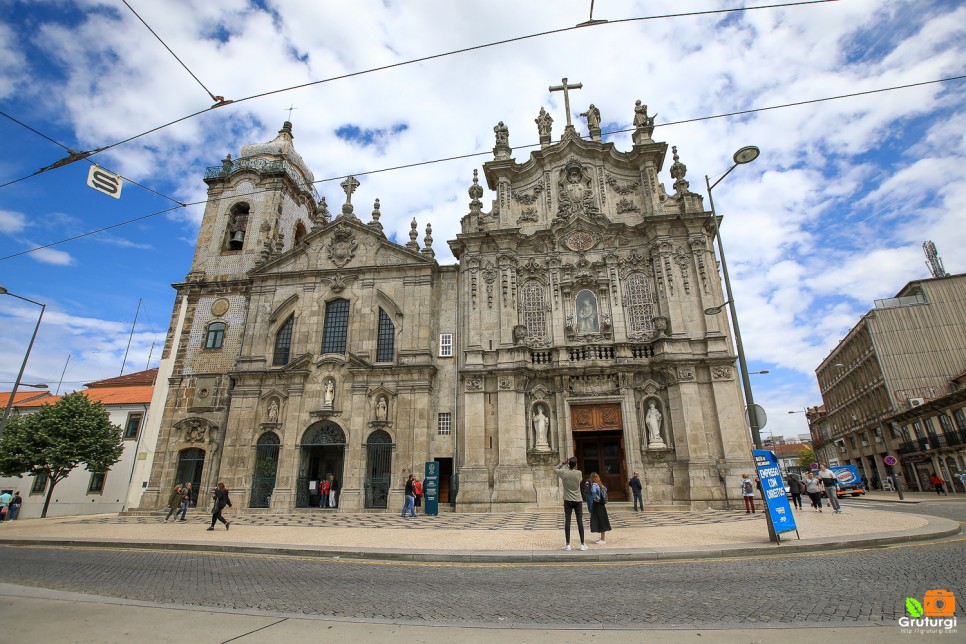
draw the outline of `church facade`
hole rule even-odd
[[[670,169],[675,191],[667,192],[660,180],[668,145],[653,141],[654,121],[637,101],[632,150],[621,151],[601,139],[599,111],[592,105],[585,114],[590,136],[580,137],[569,118],[567,123],[559,140],[552,140],[552,117],[542,109],[536,121],[541,147],[520,164],[513,157],[506,126],[496,125],[494,158],[483,165],[483,180],[495,198],[484,208],[484,188],[475,170],[460,233],[448,244],[459,264],[439,265],[428,224],[421,245],[415,219],[407,243],[392,242],[382,231],[378,198],[364,222],[357,212],[359,182],[350,176],[342,184],[347,200],[334,214],[313,189],[314,176],[294,148],[290,122],[269,143],[249,145],[206,172],[208,200],[191,269],[181,284],[161,364],[170,364],[169,390],[143,510],[162,506],[172,485],[189,481],[205,496],[221,480],[232,490],[235,507],[284,511],[319,506],[319,481],[334,476],[340,508],[400,511],[406,477],[434,461],[440,477],[440,502],[470,513],[559,506],[563,499],[552,467],[575,454],[584,473],[599,472],[613,499],[628,498],[627,479],[640,471],[648,504],[723,508],[736,499],[740,473],[751,470],[751,449],[726,316],[702,313],[724,301],[712,246],[714,226],[700,196],[691,192],[675,148]]]

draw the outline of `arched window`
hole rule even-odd
[[[376,360],[378,362],[391,362],[394,358],[394,339],[395,329],[392,321],[382,308],[379,308],[379,315]]]
[[[300,220],[296,225],[293,236],[294,244],[298,244],[304,237],[308,233],[305,226]]]
[[[624,283],[624,302],[629,332],[633,334],[641,334],[653,331],[653,319],[655,315],[655,300],[647,280],[642,273],[633,273]]]
[[[208,325],[205,338],[204,349],[219,349],[222,347],[226,325],[222,322],[213,322]]]
[[[229,214],[223,249],[233,251],[239,250],[243,249],[250,210],[248,203],[239,203],[233,206]]]
[[[966,416],[963,409],[958,409],[954,411],[954,417],[956,421],[956,424],[960,432],[966,432]]]
[[[943,433],[947,435],[952,434],[954,430],[952,422],[949,417],[949,416],[944,413],[938,414],[938,416]]]
[[[266,432],[260,436],[256,444],[250,503],[250,507],[270,507],[270,499],[275,486],[280,444],[280,438],[273,432]]]
[[[294,314],[291,314],[279,329],[276,335],[274,348],[273,363],[274,366],[281,366],[289,363],[294,321]]]
[[[322,353],[331,353],[344,354],[346,350],[346,342],[348,326],[349,308],[349,300],[337,299],[328,303],[326,307]]]
[[[544,338],[546,334],[546,308],[545,288],[539,281],[531,280],[524,285],[522,293],[522,322],[526,328],[528,338]]]

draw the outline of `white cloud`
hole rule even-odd
[[[75,261],[71,254],[67,252],[50,248],[43,248],[30,253],[26,256],[39,263],[61,266],[69,266],[74,265]],[[27,245],[32,248],[38,246],[32,242],[27,242]]]
[[[24,214],[17,212],[4,210],[0,210],[0,233],[7,234],[12,234],[20,232],[26,227],[26,219]]]

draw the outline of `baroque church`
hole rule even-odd
[[[639,100],[634,108],[633,148],[626,152],[601,139],[600,113],[592,104],[585,113],[590,136],[580,136],[571,121],[566,81],[567,126],[554,142],[551,115],[541,108],[536,123],[541,146],[521,164],[513,158],[506,126],[496,125],[493,159],[483,164],[483,179],[493,198],[487,210],[481,180],[475,170],[460,233],[447,243],[459,264],[439,265],[428,224],[421,244],[415,219],[407,242],[399,245],[383,234],[378,199],[364,222],[353,176],[341,183],[346,201],[333,214],[314,189],[314,176],[294,147],[291,122],[271,142],[247,145],[206,172],[208,199],[190,272],[180,284],[161,366],[169,365],[169,386],[150,478],[142,498],[142,509],[160,508],[174,484],[191,481],[205,500],[218,480],[230,487],[236,507],[284,511],[319,506],[319,481],[332,474],[339,483],[338,507],[352,511],[401,509],[405,480],[432,461],[439,476],[439,503],[463,512],[501,512],[563,505],[553,466],[575,454],[584,473],[599,472],[614,501],[629,498],[627,480],[638,470],[648,504],[720,509],[735,504],[740,474],[751,469],[751,444],[743,409],[727,317],[702,313],[724,301],[712,244],[715,227],[700,195],[690,192],[685,167],[672,147],[673,193],[659,181],[669,146],[653,140],[654,120]]]

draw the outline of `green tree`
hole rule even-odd
[[[119,460],[123,450],[122,430],[119,426],[111,424],[109,414],[100,402],[91,402],[82,391],[63,396],[55,405],[44,405],[35,413],[10,418],[0,439],[0,476],[46,475],[49,485],[41,517],[45,518],[55,486],[83,462],[91,473],[105,473]]]
[[[816,462],[816,455],[814,449],[811,447],[804,447],[799,453],[798,464],[802,473],[810,471],[811,463]]]

